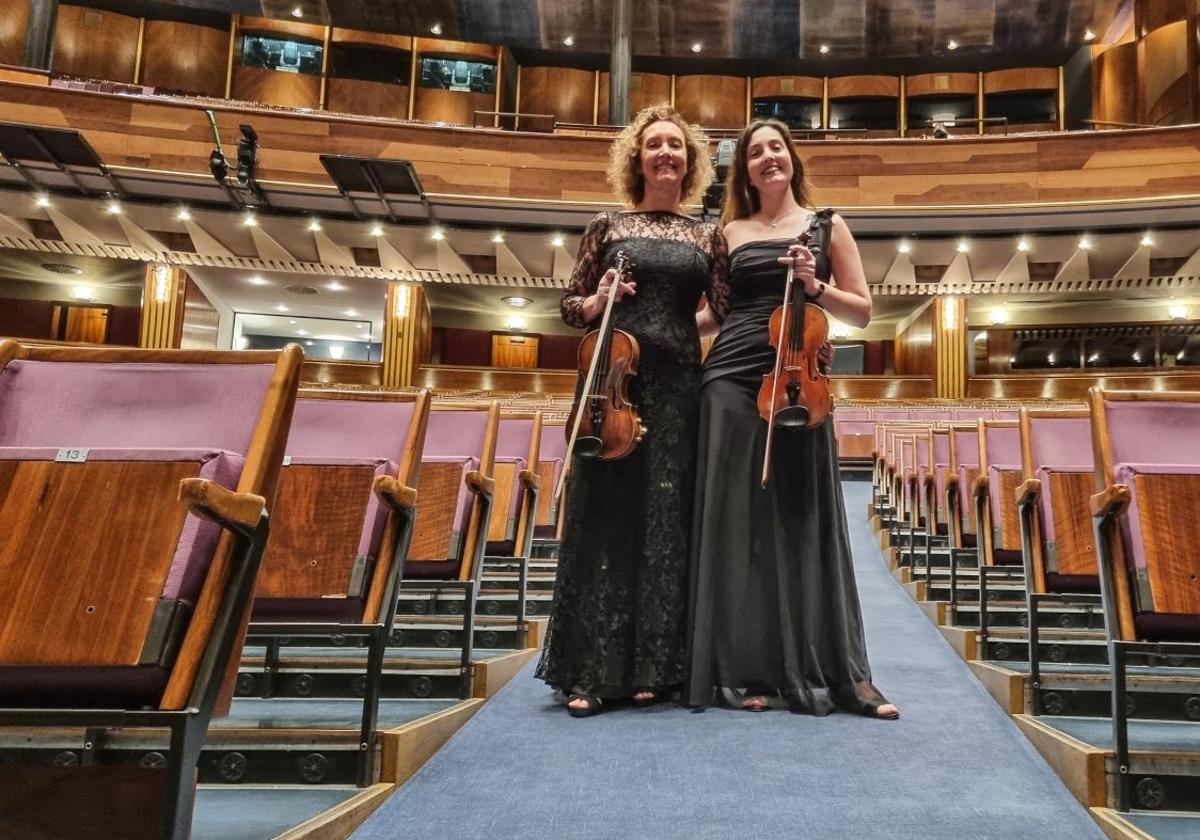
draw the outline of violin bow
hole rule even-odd
[[[769,418],[761,481],[761,486],[764,490],[768,483],[770,475],[770,467],[775,427],[775,412],[772,405]],[[789,264],[787,271],[783,307],[783,315],[784,325],[790,327],[790,307],[794,286],[794,266]],[[788,330],[781,329],[775,364],[773,372],[772,397],[776,393],[784,357],[785,338],[784,334]]]
[[[584,408],[584,402],[592,390],[600,353],[594,352],[580,397],[580,401],[575,413],[575,419],[566,451],[565,462],[552,498],[556,504],[560,503],[562,494],[573,460],[572,455],[577,440]],[[628,260],[624,250],[617,253],[615,268],[618,274],[608,291],[607,300],[599,331],[603,336],[608,328],[616,296],[617,286],[625,277],[628,266]]]

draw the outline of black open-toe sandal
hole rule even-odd
[[[567,703],[567,710],[570,716],[579,718],[593,716],[600,713],[603,709],[603,699],[597,696],[585,693],[574,693],[568,696]],[[570,703],[581,699],[584,703],[584,706],[572,707]]]
[[[897,710],[889,714],[880,714],[879,709],[885,705],[895,705],[886,700],[884,701],[870,701],[864,704],[861,709],[861,713],[865,716],[883,720],[894,720],[899,718],[901,713]]]
[[[648,696],[641,697],[635,696],[630,699],[633,706],[641,708],[652,706],[664,702],[668,696],[668,692],[654,689],[645,689],[637,693],[639,694],[646,693]]]

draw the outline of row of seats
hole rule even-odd
[[[265,674],[275,673],[281,637],[360,637],[367,647],[358,783],[371,782],[382,662],[401,592],[461,590],[463,602],[462,696],[469,696],[475,606],[487,553],[504,557],[519,569],[518,626],[522,626],[527,563],[535,531],[553,537],[557,515],[546,490],[560,474],[566,447],[561,426],[547,425],[538,411],[502,412],[496,400],[434,404],[428,394],[300,390],[301,350],[201,352],[25,346],[0,340],[0,534],[0,587],[11,598],[0,618],[0,726],[83,728],[84,764],[102,763],[104,727],[165,728],[171,732],[161,795],[136,815],[138,824],[117,827],[119,836],[188,837],[197,761],[210,720],[229,707],[243,637],[267,644]],[[0,772],[4,800],[24,802],[10,825],[38,825],[54,813],[80,818],[61,799],[74,783],[81,798],[103,802],[103,780],[34,764],[15,774]]]
[[[1200,486],[1200,444],[1192,430],[1200,423],[1200,395],[1191,393],[1107,391],[1096,387],[1085,405],[1021,407],[1014,418],[984,415],[965,423],[955,410],[945,416],[878,420],[875,476],[880,502],[907,532],[914,559],[923,541],[926,582],[932,572],[931,545],[942,534],[950,544],[950,608],[953,624],[958,595],[955,580],[961,556],[972,550],[979,555],[979,644],[985,656],[993,627],[988,608],[997,582],[1023,581],[1028,631],[1029,675],[1034,714],[1041,714],[1042,617],[1049,606],[1066,604],[1100,613],[1105,628],[1112,693],[1111,714],[1116,757],[1118,810],[1128,810],[1131,799],[1127,665],[1200,657],[1200,529],[1195,525]]]

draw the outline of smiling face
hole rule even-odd
[[[785,188],[791,183],[794,170],[790,151],[785,140],[777,130],[767,125],[754,131],[749,140],[746,151],[746,161],[747,173],[751,186],[760,191]]]
[[[674,122],[663,120],[649,124],[642,135],[639,153],[642,173],[647,189],[660,189],[668,187],[680,190],[687,170],[687,148],[684,133]]]

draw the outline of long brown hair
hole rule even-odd
[[[644,109],[635,116],[629,125],[625,127],[611,146],[608,170],[608,181],[618,196],[628,205],[635,206],[643,200],[645,195],[645,180],[641,164],[641,145],[643,134],[651,124],[661,121],[674,123],[684,136],[687,153],[687,168],[681,184],[681,204],[691,204],[697,202],[712,180],[712,165],[708,155],[706,138],[699,129],[691,125],[674,109],[664,102]]]
[[[722,227],[732,221],[748,217],[761,209],[761,201],[756,188],[750,183],[747,161],[747,151],[752,135],[761,128],[771,128],[781,136],[790,156],[793,168],[791,187],[793,196],[801,207],[809,207],[809,198],[803,165],[796,151],[793,139],[786,124],[776,119],[755,119],[743,130],[737,141],[733,161],[727,174],[724,200],[721,219]]]

